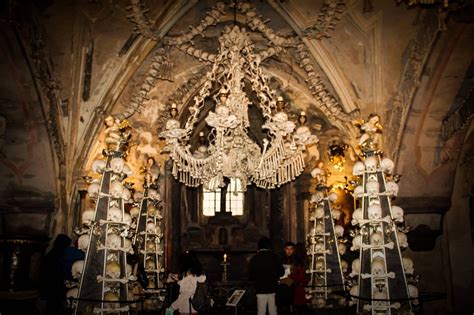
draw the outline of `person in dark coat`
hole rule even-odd
[[[59,234],[54,241],[53,247],[44,257],[41,270],[40,287],[40,295],[42,299],[46,301],[46,314],[51,315],[64,314],[66,306],[66,292],[64,267],[65,263],[65,254],[66,250],[70,245],[72,240],[67,235]]]
[[[306,293],[305,288],[309,281],[308,277],[306,273],[307,263],[307,256],[305,244],[301,243],[297,243],[295,247],[295,251],[293,263],[289,277],[289,278],[293,280],[293,288],[294,292],[293,297],[293,303],[294,307],[295,315],[303,315],[307,313],[307,305],[308,301],[306,298]]]
[[[248,266],[249,280],[254,281],[255,291],[256,289],[258,315],[265,315],[267,307],[268,306],[269,315],[277,315],[277,310],[275,300],[275,295],[278,285],[278,280],[284,273],[283,267],[274,253],[270,251],[271,243],[270,239],[266,237],[262,237],[258,242],[258,251],[251,259]]]

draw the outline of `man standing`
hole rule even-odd
[[[278,279],[284,274],[284,270],[276,255],[270,251],[271,243],[270,239],[266,237],[262,237],[258,242],[258,249],[257,254],[252,257],[249,263],[249,280],[254,281],[257,298],[257,303],[258,315],[266,315],[267,304],[269,315],[277,315],[277,310],[275,300],[275,295],[278,284]]]

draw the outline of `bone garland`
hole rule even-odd
[[[203,33],[208,27],[212,25],[216,25],[220,20],[221,16],[225,14],[225,3],[219,2],[210,8],[212,9],[206,13],[206,17],[202,20],[198,26],[194,27],[189,26],[191,30],[186,34],[179,36],[174,37],[170,36],[165,37],[163,40],[166,45],[177,46],[187,43],[191,42],[194,37],[198,35],[204,36]]]
[[[97,281],[99,282],[116,283],[120,283],[125,284],[130,282],[128,281],[134,281],[136,277],[132,276],[126,278],[120,279],[118,279],[110,278],[99,275],[97,277]]]
[[[359,115],[359,110],[355,110],[349,114],[345,113],[342,107],[334,97],[329,93],[319,75],[315,71],[315,66],[310,53],[308,52],[305,44],[300,41],[296,46],[296,52],[295,57],[299,62],[300,67],[305,70],[308,76],[307,83],[311,93],[318,101],[319,107],[327,117],[333,120],[351,121]]]
[[[130,117],[142,107],[144,103],[149,100],[148,95],[150,91],[155,85],[157,79],[172,81],[174,80],[173,75],[173,63],[169,61],[169,58],[166,54],[164,49],[158,49],[146,74],[142,84],[138,92],[131,98],[130,103],[126,108],[123,113],[116,116],[121,120],[125,119]]]
[[[115,313],[115,314],[119,312],[127,312],[131,309],[130,308],[128,305],[120,308],[104,308],[94,307],[94,313]],[[108,303],[114,303],[112,302],[105,302]]]
[[[146,16],[145,14],[149,11],[144,3],[139,0],[131,0],[131,5],[126,9],[130,10],[130,14],[126,16],[136,25],[135,31],[141,34],[145,37],[157,41],[159,37],[153,32],[152,28],[152,24]]]
[[[329,32],[335,29],[335,27],[346,7],[345,0],[324,0],[317,20],[311,27],[306,28],[305,32],[306,36],[319,40],[330,37]]]

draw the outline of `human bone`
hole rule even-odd
[[[128,225],[130,225],[132,222],[132,218],[130,214],[126,213],[124,213],[123,216],[123,221],[121,221]]]
[[[360,271],[360,260],[361,259],[357,258],[355,259],[354,259],[351,265],[351,272],[350,276],[353,277],[351,276],[359,275]]]
[[[331,209],[331,213],[334,220],[336,220],[336,221],[340,219],[342,212],[340,210],[336,209]]]
[[[315,215],[317,219],[322,219],[324,215],[324,208],[322,207],[317,207],[315,211]]]
[[[367,181],[366,186],[367,194],[368,192],[369,196],[376,196],[379,192],[379,185],[378,181],[374,180],[369,180],[371,181]]]
[[[318,192],[312,194],[311,196],[310,203],[318,203],[323,200],[324,196],[322,192],[318,191]]]
[[[369,172],[376,172],[378,163],[377,158],[373,156],[369,157],[367,157],[364,162],[366,169]]]
[[[81,278],[82,273],[84,266],[84,260],[77,260],[79,261],[75,261],[72,265],[71,270],[72,277],[77,280]]]
[[[399,187],[397,183],[393,181],[388,181],[386,184],[386,193],[391,196],[397,196],[398,194]]]
[[[382,245],[383,243],[383,236],[381,232],[372,232],[370,236],[370,244],[373,245]]]
[[[106,265],[106,276],[113,279],[117,279],[120,278],[120,272],[121,274],[120,267],[120,266],[117,261],[108,261]]]
[[[393,171],[394,167],[394,163],[391,159],[387,158],[383,158],[380,163],[381,170],[388,174],[391,174]]]
[[[119,249],[121,246],[122,242],[122,238],[118,235],[114,233],[111,233],[107,235],[106,246],[113,249]]]
[[[316,220],[316,217],[314,213],[312,213],[309,217],[309,221],[311,221],[311,222]]]
[[[148,259],[145,264],[145,269],[148,270],[155,270],[156,268],[155,261],[152,259]]]
[[[123,170],[125,163],[123,159],[119,157],[114,157],[110,162],[110,167],[113,172],[119,174],[121,174]]]
[[[354,189],[353,195],[354,193],[354,198],[359,198],[363,197],[364,191],[364,187],[360,185],[358,186]]]
[[[316,227],[316,233],[320,234],[325,232],[324,225],[322,224],[317,224]]]
[[[152,241],[147,241],[146,246],[146,250],[149,251],[154,252],[156,249],[156,243]]]
[[[132,218],[137,218],[139,216],[140,210],[138,207],[134,206],[130,209],[130,214]]]
[[[403,222],[404,218],[403,219],[404,214],[404,210],[401,207],[397,206],[391,206],[391,211],[393,220],[396,222]]]
[[[376,275],[381,275],[385,273],[385,262],[383,258],[381,257],[376,257],[372,259],[371,270],[371,274]]]
[[[337,243],[337,248],[340,255],[344,255],[346,253],[347,247],[346,245],[340,242]]]
[[[130,252],[132,248],[132,243],[130,239],[126,238],[124,238],[124,245],[123,247],[125,250]]]
[[[372,205],[371,205],[367,208],[368,216],[369,219],[372,220],[380,219],[382,216],[382,210],[380,206],[381,205],[374,204]]]
[[[89,245],[90,238],[88,234],[82,234],[78,239],[78,249],[82,250],[82,251],[86,252]]]
[[[104,301],[107,301],[104,304],[110,308],[115,309],[120,307],[120,304],[118,303],[111,303],[119,301],[119,295],[116,293],[112,291],[107,291],[104,295]]]
[[[405,248],[408,247],[408,243],[407,236],[406,234],[400,231],[397,231],[397,236],[399,243],[399,244],[401,248]]]
[[[359,161],[355,163],[353,167],[353,175],[356,176],[362,176],[364,174],[365,170],[365,164],[363,162]]]
[[[88,196],[93,199],[96,199],[98,197],[100,188],[100,184],[96,182],[92,182],[88,187]]]
[[[133,194],[133,198],[135,202],[140,202],[143,198],[143,192],[137,191]]]
[[[148,194],[149,198],[156,201],[161,201],[161,197],[159,193],[154,189],[149,189]]]
[[[346,274],[348,271],[349,266],[347,261],[341,259],[341,269],[344,274]]]
[[[78,298],[79,293],[79,289],[76,287],[69,289],[66,294],[66,297],[69,298]]]
[[[122,210],[117,207],[113,206],[109,208],[107,212],[107,219],[108,221],[121,222],[122,220]]]
[[[408,285],[408,290],[410,298],[418,298],[419,295],[417,287],[413,285],[409,284]],[[417,305],[419,303],[418,300],[412,300],[413,304]]]
[[[124,164],[122,172],[128,176],[131,176],[133,173],[130,167],[128,166],[130,165]]]
[[[151,234],[155,234],[156,232],[156,227],[155,223],[151,222],[148,222],[146,225],[146,232]]]
[[[130,277],[132,275],[133,269],[132,265],[128,264],[126,264],[126,273],[127,277]]]
[[[403,263],[403,267],[406,274],[413,274],[414,272],[414,264],[412,259],[408,257],[404,256],[402,259]]]
[[[328,200],[332,203],[334,203],[338,198],[338,197],[337,193],[333,192],[331,192],[328,196]]]
[[[106,167],[106,161],[102,160],[96,160],[92,163],[92,167],[91,167],[93,171],[99,174],[103,174],[102,173]]]
[[[129,202],[131,199],[131,194],[130,190],[124,187],[123,190],[121,198],[125,201],[123,202]]]
[[[388,299],[388,295],[386,290],[385,288],[381,290],[383,291],[379,291],[379,289],[375,289],[373,293],[373,299],[379,299],[384,300]],[[377,301],[377,300],[372,303],[376,306],[381,307],[382,307],[386,305],[387,303],[387,301]]]
[[[92,209],[86,209],[82,214],[81,219],[81,223],[84,225],[89,226],[94,219],[95,213],[96,212]]]
[[[318,308],[322,308],[326,306],[326,300],[322,298],[317,298],[315,301],[315,306]]]
[[[352,245],[350,249],[350,250],[354,251],[359,250],[362,244],[362,236],[359,234],[354,237],[352,241]]]
[[[351,220],[352,225],[355,225],[359,223],[359,221],[363,219],[363,213],[361,208],[358,208],[353,212],[352,217],[352,222]]]
[[[334,228],[335,236],[338,237],[342,237],[344,233],[344,229],[343,227],[339,225],[335,225]]]
[[[315,265],[315,267],[316,271],[320,272],[324,272],[325,270],[324,261],[320,260],[318,260]]]
[[[358,285],[353,285],[350,290],[349,293],[352,297],[351,298],[351,302],[350,300],[349,305],[352,305],[356,303],[358,299],[356,297],[360,296],[359,295],[359,289]]]
[[[150,203],[147,207],[147,215],[150,216],[154,216],[156,210],[156,206],[152,203]]]
[[[123,194],[124,187],[122,183],[118,181],[112,181],[110,185],[110,195],[114,198],[122,198]]]

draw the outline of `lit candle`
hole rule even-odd
[[[226,262],[227,260],[227,254],[224,254],[223,257],[223,262]]]

